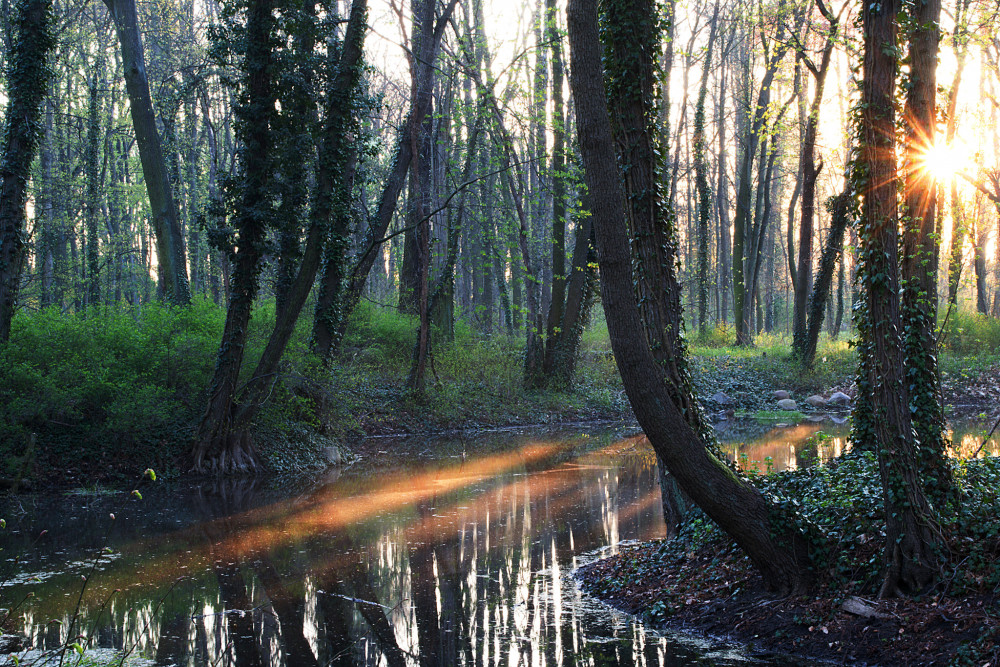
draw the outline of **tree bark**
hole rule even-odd
[[[121,47],[123,68],[131,115],[152,215],[152,222],[156,240],[158,271],[164,295],[169,302],[176,304],[189,304],[191,299],[187,273],[184,240],[152,106],[141,37],[139,33],[135,0],[104,0],[112,16]]]
[[[809,311],[808,326],[803,348],[800,354],[800,361],[805,368],[811,367],[815,358],[819,334],[822,329],[827,303],[831,293],[834,271],[839,259],[842,264],[843,235],[850,221],[849,214],[850,199],[853,193],[848,189],[836,196],[828,205],[831,213],[830,229],[821,256],[820,264],[809,300]]]
[[[0,141],[0,344],[6,343],[10,337],[12,320],[16,309],[26,246],[25,211],[28,180],[37,149],[41,127],[41,105],[48,87],[47,60],[55,42],[52,32],[52,0],[20,0],[17,5],[16,20],[16,37],[7,69],[7,107],[4,118],[3,135]]]
[[[903,369],[902,324],[899,295],[897,192],[894,96],[898,62],[890,45],[896,45],[898,0],[889,0],[880,4],[864,4],[863,13],[865,44],[863,67],[861,159],[864,178],[860,232],[862,281],[866,300],[867,318],[861,331],[862,344],[868,348],[868,383],[871,393],[871,430],[874,437],[882,482],[886,531],[885,558],[887,572],[881,591],[882,596],[921,592],[936,576],[940,546],[939,531],[919,479],[908,405],[908,388]]]
[[[259,288],[261,267],[266,247],[268,189],[271,175],[270,156],[272,147],[271,126],[275,98],[272,87],[273,0],[253,0],[249,6],[245,29],[246,45],[244,73],[247,101],[238,112],[244,117],[240,127],[241,148],[239,154],[244,179],[239,210],[234,225],[238,232],[234,256],[228,310],[215,371],[209,391],[208,406],[199,426],[193,450],[194,471],[220,474],[232,472],[253,472],[259,468],[259,462],[248,432],[236,419],[238,381],[244,355],[253,303]]]
[[[821,0],[815,2],[829,25],[819,67],[813,65],[804,53],[800,53],[800,59],[813,74],[815,81],[815,90],[806,121],[802,145],[800,169],[802,176],[800,229],[796,272],[795,301],[793,313],[793,352],[803,358],[806,352],[808,327],[807,314],[813,279],[812,264],[813,229],[817,179],[822,167],[822,160],[817,167],[815,154],[819,125],[819,118],[825,84],[838,31],[838,21]]]
[[[936,73],[940,36],[941,0],[923,0],[913,6],[915,27],[909,38],[910,77],[904,109],[905,139],[903,196],[904,200],[902,254],[904,341],[910,414],[917,441],[917,461],[924,487],[935,506],[942,507],[951,488],[950,469],[946,455],[947,441],[938,367],[938,344],[937,335],[939,240],[937,233],[937,185],[928,170],[919,168],[929,147],[934,144],[936,121]]]

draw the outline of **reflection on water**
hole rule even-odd
[[[766,473],[769,468],[776,471],[791,470],[836,458],[850,449],[850,423],[838,419],[839,424],[827,415],[820,421],[807,421],[794,425],[766,425],[745,421],[726,422],[718,425],[718,433],[724,444],[723,449],[729,456],[738,459],[742,467]],[[952,444],[950,452],[953,457],[967,459],[976,454],[990,430],[992,423],[981,418],[956,419],[946,432]],[[980,457],[1000,454],[996,433],[979,452]]]
[[[32,591],[35,596],[18,608],[23,630],[35,648],[54,648],[76,634],[91,647],[130,648],[156,665],[514,665],[630,665],[731,664],[726,655],[689,647],[647,632],[639,623],[584,599],[568,575],[583,554],[627,540],[647,540],[664,534],[654,456],[639,440],[589,436],[531,438],[506,434],[503,441],[430,444],[440,458],[406,462],[385,456],[299,488],[267,489],[259,482],[243,480],[149,492],[141,503],[116,497],[46,499],[22,508],[8,507],[3,556],[22,555],[19,563],[8,561],[0,606],[11,606]],[[93,556],[106,542],[112,547],[88,581],[76,622],[72,616]],[[429,443],[386,442],[385,450],[421,451]]]

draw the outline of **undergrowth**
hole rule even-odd
[[[113,485],[152,464],[168,478],[185,472],[190,442],[205,405],[205,393],[213,372],[226,311],[206,299],[183,308],[152,304],[135,309],[97,308],[70,315],[52,309],[17,314],[10,343],[0,349],[0,477],[16,478],[27,460],[35,483],[42,486],[83,486],[100,483]],[[522,388],[523,341],[520,336],[484,335],[458,321],[453,342],[435,334],[426,393],[418,398],[404,389],[417,327],[416,318],[362,302],[348,326],[341,357],[327,367],[309,351],[310,319],[302,317],[279,367],[279,376],[255,425],[256,443],[273,471],[291,471],[322,463],[322,450],[331,443],[372,432],[409,432],[580,419],[623,417],[629,414],[612,357],[601,349],[607,334],[588,332],[574,388],[565,391],[527,393]],[[247,380],[261,354],[274,321],[274,301],[263,301],[254,311],[243,368]]]

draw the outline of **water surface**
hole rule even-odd
[[[273,485],[251,480],[146,488],[142,501],[120,494],[23,500],[7,507],[3,551],[7,559],[2,606],[13,606],[29,592],[35,595],[17,608],[23,631],[36,649],[58,649],[70,633],[91,648],[128,648],[155,665],[634,665],[732,664],[737,658],[725,649],[666,637],[581,595],[569,572],[599,549],[610,554],[622,541],[652,539],[664,534],[654,457],[640,437],[621,438],[619,433],[503,433],[491,436],[433,441],[387,440],[378,444],[382,451],[353,467],[312,480]],[[105,544],[109,550],[94,563]]]

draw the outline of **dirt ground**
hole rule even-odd
[[[656,543],[624,548],[618,555],[591,564],[578,573],[585,589],[617,608],[644,616],[671,629],[689,631],[748,644],[755,655],[792,655],[848,665],[967,665],[997,667],[1000,663],[1000,623],[988,610],[996,610],[994,596],[958,600],[941,594],[915,599],[877,600],[852,596],[843,591],[821,590],[814,596],[777,599],[768,593],[745,557],[735,553],[720,555],[716,553],[688,554],[665,567]]]

